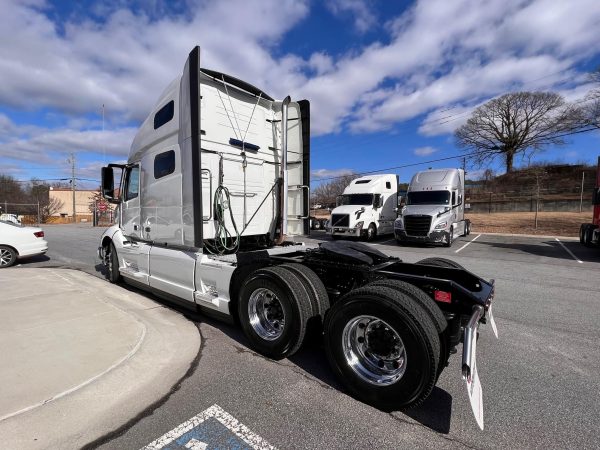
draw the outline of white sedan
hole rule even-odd
[[[0,220],[0,269],[12,266],[19,259],[46,253],[48,249],[48,244],[44,237],[44,233],[42,229],[34,227],[27,227],[3,220]]]

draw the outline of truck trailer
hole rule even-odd
[[[406,206],[400,211],[400,215],[396,220],[394,226],[395,237],[398,243],[402,243],[406,241],[426,243],[441,243],[450,248],[456,236],[466,236],[470,234],[471,226],[470,221],[464,218],[464,169],[439,169],[418,172],[412,178],[408,188]]]
[[[580,243],[588,247],[600,247],[600,155],[598,159],[596,178],[596,182],[592,197],[593,209],[592,223],[587,223],[581,224],[579,233]]]
[[[321,335],[331,368],[355,398],[389,411],[416,405],[426,400],[457,346],[462,342],[462,371],[478,421],[483,426],[480,404],[481,389],[476,367],[476,342],[480,324],[493,319],[494,282],[478,276],[452,261],[435,258],[409,264],[360,242],[330,241],[309,249],[297,239],[309,234],[310,102],[275,99],[247,82],[200,66],[200,47],[190,53],[182,75],[168,86],[134,138],[126,164],[110,164],[102,169],[102,194],[108,201],[118,204],[117,223],[102,234],[98,251],[109,282],[122,281],[190,309],[240,325],[252,349],[274,360],[289,357],[299,349],[308,333]]]
[[[366,176],[352,180],[337,200],[337,206],[331,213],[331,217],[326,226],[326,232],[334,239],[341,237],[362,237],[369,241],[373,240],[378,235],[392,234],[394,230],[394,221],[397,217],[398,201],[398,177],[394,174],[383,174]]]

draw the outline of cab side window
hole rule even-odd
[[[127,175],[126,182],[125,201],[128,201],[137,198],[139,193],[139,166],[134,166],[128,170]]]

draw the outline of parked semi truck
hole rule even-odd
[[[600,246],[600,155],[598,159],[595,188],[594,188],[592,200],[593,204],[593,210],[592,223],[585,223],[580,226],[580,233],[579,231],[580,242],[584,245],[588,247]]]
[[[398,177],[394,174],[384,174],[360,177],[351,181],[337,200],[337,206],[331,213],[331,217],[326,226],[326,232],[334,238],[345,237],[362,237],[369,241],[373,240],[378,235],[392,234],[394,230],[394,221],[397,217],[398,199]]]
[[[400,215],[396,220],[394,226],[395,237],[398,243],[402,243],[406,241],[428,243],[442,243],[450,248],[455,237],[470,235],[471,225],[469,220],[464,218],[464,169],[437,169],[418,172],[412,177],[407,193],[406,206],[400,211]]]
[[[474,405],[481,390],[476,368],[476,340],[480,323],[493,319],[494,284],[448,260],[427,259],[411,265],[359,242],[326,242],[313,249],[293,241],[308,232],[310,137],[310,109],[308,101],[275,100],[261,90],[237,78],[200,67],[200,50],[197,46],[189,55],[182,75],[168,86],[134,138],[126,164],[111,164],[101,170],[103,198],[118,204],[118,223],[103,232],[98,251],[110,282],[122,281],[204,314],[240,324],[252,348],[273,360],[288,357],[299,349],[308,333],[321,334],[331,368],[354,397],[381,408],[396,409],[420,404],[429,395],[455,348],[462,342],[462,372]]]

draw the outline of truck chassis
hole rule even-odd
[[[335,374],[355,398],[384,410],[394,410],[418,405],[428,397],[459,343],[463,343],[462,368],[464,380],[471,383],[475,370],[475,345],[479,324],[486,322],[494,295],[494,282],[484,280],[452,261],[440,258],[430,258],[411,264],[387,255],[365,244],[349,241],[324,242],[317,249],[308,249],[301,245],[289,245],[272,254],[265,249],[209,258],[228,260],[233,269],[229,285],[229,319],[240,324],[253,349],[270,358],[281,359],[293,355],[301,346],[307,334],[322,335],[328,360]],[[110,238],[104,237],[98,254],[106,267],[107,278],[112,282],[124,281],[149,290],[129,276],[122,277],[117,249]],[[220,318],[227,318],[199,303],[182,302],[186,307]],[[171,295],[151,289],[158,296],[174,301]]]

